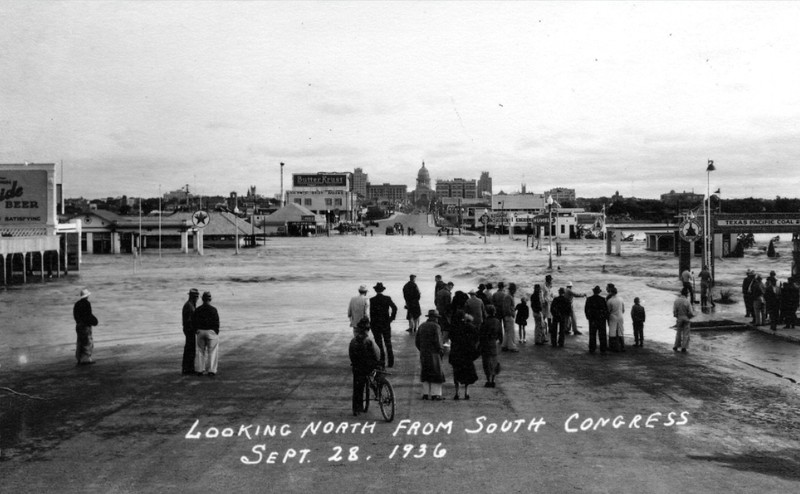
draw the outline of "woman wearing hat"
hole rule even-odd
[[[93,344],[92,326],[96,326],[98,321],[92,312],[91,304],[88,299],[90,295],[90,291],[87,288],[80,291],[80,298],[74,305],[73,314],[76,324],[77,341],[76,344],[76,353],[77,365],[87,365],[96,363],[92,360]]]
[[[427,321],[420,325],[416,334],[415,345],[419,351],[421,368],[420,374],[423,390],[422,400],[442,400],[442,383],[446,382],[442,369],[442,358],[444,351],[441,328],[437,322],[440,316],[436,309],[428,310]]]

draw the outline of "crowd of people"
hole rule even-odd
[[[777,331],[780,323],[784,324],[784,329],[795,328],[796,324],[796,313],[800,304],[800,280],[790,276],[785,283],[778,283],[775,271],[771,271],[765,281],[762,276],[749,268],[742,282],[742,294],[745,305],[746,317],[752,317],[751,323],[756,326],[769,325],[771,330]]]
[[[442,385],[446,380],[444,369],[445,354],[452,369],[452,379],[455,387],[454,400],[470,399],[469,387],[479,380],[475,362],[480,358],[485,379],[484,387],[494,387],[501,367],[498,355],[502,352],[519,352],[520,346],[528,342],[527,322],[532,318],[534,346],[550,344],[553,348],[564,347],[567,334],[579,335],[578,323],[573,304],[575,298],[586,297],[584,313],[589,325],[589,353],[625,352],[625,305],[613,283],[606,284],[604,296],[599,285],[594,287],[591,296],[575,291],[572,282],[556,289],[551,275],[546,275],[542,284],[535,284],[531,295],[519,294],[516,283],[483,283],[466,291],[456,290],[453,282],[445,282],[439,274],[435,276],[433,308],[427,311],[425,321],[420,324],[422,313],[420,304],[421,294],[413,273],[402,289],[408,324],[406,331],[414,337],[419,356],[423,400],[442,401]],[[384,292],[385,286],[378,282],[373,288],[377,295],[368,299],[366,285],[361,285],[349,302],[348,315],[354,335],[350,345],[350,355],[353,372],[353,413],[360,413],[360,401],[368,374],[378,367],[394,367],[390,325],[397,316],[397,306]],[[644,346],[645,308],[636,297],[630,313],[634,331],[634,346]],[[688,333],[677,332],[676,347],[685,351],[688,347]],[[694,316],[689,303],[688,312],[687,320]]]

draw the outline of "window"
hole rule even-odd
[[[302,199],[300,198],[295,198],[293,201],[294,203],[298,205],[302,205]]]
[[[306,198],[305,201],[305,206],[312,206],[312,199],[310,198]]]
[[[333,199],[331,198],[325,198],[325,205],[328,206],[332,206],[333,202]]]
[[[565,225],[562,224],[560,227],[561,231],[561,234],[564,234],[565,232]]]
[[[337,198],[334,200],[335,206],[342,206],[343,203],[341,198]]]

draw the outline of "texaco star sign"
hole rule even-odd
[[[210,217],[207,212],[200,210],[193,213],[192,218],[192,223],[195,227],[199,228],[203,228],[208,225],[209,221],[210,221]]]

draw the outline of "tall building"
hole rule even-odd
[[[487,195],[490,196],[492,195],[492,179],[487,171],[482,172],[477,184],[477,194],[479,198]]]
[[[474,199],[478,197],[477,192],[477,184],[476,180],[468,180],[460,178],[455,178],[452,180],[437,180],[436,185],[436,195],[439,197],[452,197],[468,199]]]
[[[353,180],[352,184],[353,190],[356,194],[363,197],[367,197],[367,191],[368,175],[363,172],[362,168],[355,168],[353,175]]]
[[[407,185],[392,185],[388,183],[385,183],[381,185],[375,185],[367,183],[367,199],[374,199],[380,202],[386,201],[391,204],[404,204],[407,199]]]
[[[677,204],[681,204],[687,207],[702,203],[705,197],[703,194],[697,194],[693,192],[676,192],[674,189],[669,192],[660,196],[662,202],[668,205],[673,206]]]
[[[286,192],[286,204],[296,204],[307,208],[316,214],[326,214],[330,212],[336,213],[340,219],[354,221],[356,217],[356,196],[352,189],[352,173],[346,172],[317,172],[319,173],[292,174],[292,189]]]
[[[566,188],[562,187],[557,187],[551,189],[544,194],[552,196],[553,200],[559,203],[559,204],[568,201],[574,203],[576,198],[576,194],[575,189]]]

